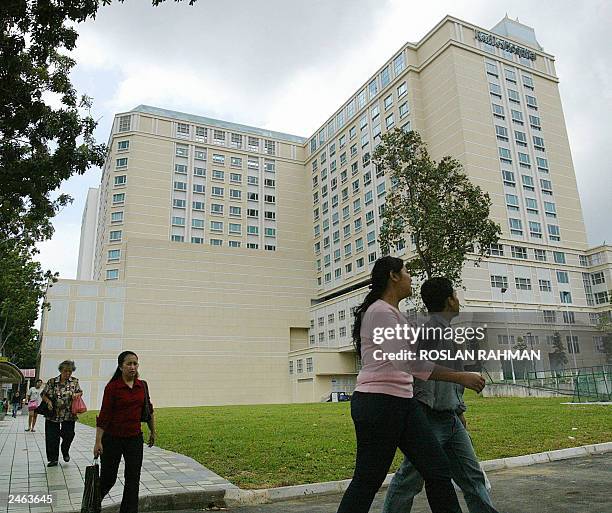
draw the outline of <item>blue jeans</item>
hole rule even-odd
[[[452,478],[461,489],[470,513],[498,513],[494,507],[485,485],[485,479],[476,456],[468,433],[456,414],[448,412],[437,412],[423,405],[422,407],[431,427],[433,434],[443,448],[449,459]],[[417,470],[406,457],[392,479],[387,492],[383,509],[383,513],[410,513],[414,497],[421,492],[424,483],[423,479]]]

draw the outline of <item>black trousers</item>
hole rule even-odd
[[[461,513],[461,509],[451,481],[450,465],[446,455],[429,427],[428,421],[417,400],[402,398],[385,394],[354,392],[351,403],[351,415],[355,425],[357,444],[356,466],[353,478],[340,503],[338,513],[368,513],[374,498],[383,482],[392,463],[398,446],[424,478],[427,497],[432,513]]]
[[[106,496],[116,482],[120,460],[123,455],[125,465],[124,478],[124,488],[120,510],[120,513],[137,513],[140,477],[143,458],[143,438],[142,434],[135,437],[121,438],[112,436],[106,433],[102,437],[101,473],[100,478],[102,499]]]
[[[75,421],[53,422],[47,419],[45,421],[45,439],[47,460],[50,462],[58,461],[59,457],[60,439],[61,437],[61,450],[63,455],[68,455],[69,453],[70,447],[75,435]]]

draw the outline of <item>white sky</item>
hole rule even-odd
[[[609,51],[612,3],[603,0],[575,1],[481,0],[415,2],[407,0],[234,0],[230,2],[198,1],[194,7],[168,0],[163,6],[153,8],[148,0],[129,0],[100,9],[96,20],[80,25],[73,81],[79,91],[94,97],[94,117],[100,119],[96,137],[107,142],[114,113],[147,104],[308,137],[406,41],[418,41],[448,13],[489,30],[506,14],[536,29],[536,37],[545,50],[555,56],[560,88],[589,241],[593,245],[612,241],[612,171],[607,152],[612,142],[608,124],[612,116],[612,58]],[[54,219],[55,237],[40,245],[42,268],[60,272],[62,278],[76,278],[81,217],[88,188],[99,186],[100,170],[93,169],[64,183],[61,190],[76,199]]]

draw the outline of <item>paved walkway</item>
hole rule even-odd
[[[30,513],[80,511],[84,482],[85,467],[93,462],[92,452],[95,439],[95,429],[76,423],[76,435],[70,452],[71,462],[65,463],[62,459],[57,467],[46,468],[44,418],[39,417],[35,433],[25,432],[27,425],[27,413],[24,409],[25,415],[17,415],[16,420],[9,416],[0,422],[0,512],[15,513]],[[236,488],[233,484],[217,475],[190,458],[157,447],[149,448],[145,446],[140,488],[140,497],[164,494],[173,494],[192,491],[197,492]],[[16,503],[9,504],[9,495],[53,496],[53,503],[24,504]],[[123,462],[119,470],[119,478],[109,497],[105,498],[103,506],[120,503],[123,489]]]
[[[492,485],[492,494],[495,505],[501,513],[612,513],[612,494],[610,490],[612,479],[612,452],[601,455],[572,459],[511,469],[492,471],[487,473]],[[335,513],[342,496],[335,494],[324,496],[307,498],[250,507],[232,508],[230,513]],[[430,513],[424,492],[416,498],[412,513]],[[384,492],[378,494],[370,511],[374,513],[381,513],[384,500]],[[467,513],[467,508],[461,498],[463,511]]]

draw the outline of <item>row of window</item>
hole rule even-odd
[[[344,106],[339,111],[310,141],[310,152],[314,153],[318,146],[322,145],[328,140],[349,121],[353,118],[356,113],[364,107],[368,101],[373,99],[390,84],[392,77],[398,77],[405,70],[406,63],[404,54],[401,53],[392,59],[392,63],[386,66],[379,75],[375,77]],[[398,98],[401,98],[406,93],[405,88],[407,87],[403,83],[403,91],[398,90]]]
[[[565,338],[566,347],[569,354],[580,354],[580,343],[578,335],[566,335]],[[500,335],[497,336],[499,345],[507,345],[514,346],[518,341],[518,336],[512,335]],[[540,345],[540,339],[538,335],[526,335],[522,337],[525,343],[530,348],[534,346]],[[593,342],[595,351],[604,353],[604,336],[593,336]],[[555,335],[545,335],[545,344],[548,346],[553,346],[555,342]]]
[[[223,246],[224,242],[222,239],[213,238],[209,239],[209,245],[219,247]],[[229,240],[227,243],[228,247],[235,248],[242,248],[242,241]],[[185,235],[174,234],[170,237],[172,242],[185,242]],[[191,244],[204,244],[205,241],[204,237],[196,236],[191,236]],[[246,245],[246,249],[253,249],[257,250],[260,246],[259,243],[248,242]],[[264,249],[268,251],[276,251],[276,245],[270,244],[265,244]]]
[[[243,226],[238,223],[230,223],[228,225],[228,233],[231,235],[241,235]],[[220,221],[210,220],[210,230],[214,232],[224,232],[224,222]],[[172,216],[172,226],[181,227],[185,227],[185,217]],[[204,229],[204,225],[205,223],[203,219],[191,219],[191,227],[195,229]],[[272,227],[264,227],[264,233],[266,237],[276,237],[276,228]],[[252,235],[259,235],[259,226],[247,225],[247,234]]]
[[[231,184],[243,184],[243,175],[240,173],[231,172],[229,175],[229,180]],[[215,181],[225,181],[225,172],[222,170],[212,169],[212,179]],[[181,175],[187,175],[188,171],[188,167],[183,164],[175,164],[175,173]],[[201,167],[193,167],[193,176],[206,178],[206,169]],[[259,185],[259,176],[248,175],[247,180],[248,185]],[[274,188],[276,185],[276,180],[271,178],[264,178],[264,186]]]
[[[508,220],[510,232],[511,235],[520,236],[524,236],[523,221],[517,218],[509,218]],[[528,221],[529,235],[531,238],[538,239],[542,239],[542,224],[537,221]],[[548,237],[550,241],[561,241],[560,229],[558,225],[547,224]]]
[[[200,126],[195,126],[182,122],[176,122],[176,137],[190,139],[193,134],[195,141],[202,142],[209,142],[209,135],[211,135],[210,143],[218,145],[229,146],[238,149],[246,149],[253,152],[258,152],[262,151],[269,155],[276,155],[277,151],[277,145],[276,141],[268,139],[263,139],[263,146],[260,138],[253,136],[244,136],[241,134],[230,132],[220,129],[210,129]]]
[[[491,283],[492,288],[508,289],[508,280],[506,276],[498,275],[490,275]],[[532,290],[531,278],[515,277],[515,288],[518,290]],[[552,286],[550,280],[540,279],[538,281],[539,290],[542,292],[552,292]],[[560,291],[559,294],[561,303],[572,303],[572,299],[571,292],[567,291]]]
[[[207,148],[194,147],[194,160],[207,161]],[[176,144],[175,155],[181,158],[185,158],[189,157],[189,146],[185,146]],[[247,157],[247,169],[252,170],[260,170],[260,159],[253,157]],[[212,164],[220,166],[225,166],[226,162],[226,155],[213,153],[212,158]],[[271,173],[275,173],[276,169],[276,160],[264,159],[264,171]],[[243,157],[230,156],[230,167],[243,169]],[[127,159],[123,158],[125,161],[125,165],[127,165]]]
[[[294,361],[292,360],[289,361],[289,374],[293,376],[294,372],[300,374],[304,372],[304,359],[297,359],[295,362],[295,368],[294,365]],[[312,373],[314,369],[313,364],[313,357],[306,357],[306,373]]]
[[[511,254],[513,258],[522,259],[528,259],[528,248],[525,247],[512,245],[511,248]],[[490,251],[491,256],[505,256],[504,245],[500,244],[491,244]],[[533,248],[534,258],[536,261],[547,262],[547,251],[544,249]],[[560,264],[566,264],[566,256],[564,252],[558,251],[553,251],[553,262]]]

